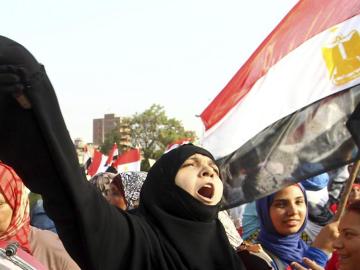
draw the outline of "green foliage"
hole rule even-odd
[[[153,104],[151,107],[140,114],[135,114],[130,121],[132,144],[141,148],[144,161],[148,163],[148,159],[158,159],[164,151],[168,144],[180,138],[190,137],[196,139],[196,135],[194,131],[186,131],[180,121],[173,118],[168,118],[166,115],[163,107],[157,104]]]
[[[106,135],[104,142],[101,146],[100,144],[100,149],[103,154],[107,155],[110,150],[115,142],[119,145],[120,140],[120,136],[121,136],[119,131],[117,130],[119,129],[115,129],[110,132],[110,133]]]
[[[163,153],[167,145],[179,139],[186,138],[192,138],[196,141],[196,135],[194,131],[186,131],[180,121],[174,118],[169,118],[167,117],[163,107],[157,104],[153,104],[150,108],[141,113],[137,113],[126,120],[130,128],[131,141],[132,147],[141,148],[142,157],[141,170],[146,171],[150,168],[149,159],[158,159]],[[118,127],[107,135],[104,142],[101,146],[101,152],[107,154],[115,142],[116,142],[119,147],[120,154],[124,149],[121,149],[120,141],[121,135]]]

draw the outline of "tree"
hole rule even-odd
[[[169,143],[182,138],[191,138],[196,139],[196,135],[194,131],[186,131],[180,121],[173,118],[168,118],[166,115],[163,107],[157,104],[153,104],[151,107],[140,114],[136,113],[130,120],[130,125],[132,145],[140,148],[143,156],[142,170],[149,170],[149,159],[158,159],[162,154]]]

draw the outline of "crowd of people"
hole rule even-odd
[[[279,270],[300,269],[355,270],[360,261],[360,187],[358,182],[353,185],[345,212],[340,220],[331,220],[336,209],[337,201],[331,202],[330,197],[320,200],[320,194],[326,195],[333,179],[327,173],[288,186],[241,207],[240,211],[220,209],[224,189],[218,165],[213,155],[204,148],[188,143],[163,154],[147,172],[100,173],[88,181],[73,156],[68,156],[64,164],[65,172],[47,165],[32,174],[32,164],[14,162],[14,155],[9,154],[9,164],[0,162],[0,265],[5,269],[157,269],[215,269],[272,269]],[[11,62],[0,68],[0,92],[4,95],[10,93],[22,106],[33,101],[19,98],[19,92],[14,96],[12,91],[22,89],[42,81],[46,73],[33,57],[28,57],[28,52],[20,46],[21,54],[15,57],[28,63],[24,66],[36,69],[39,73],[29,79],[25,86],[16,69],[10,68]],[[49,158],[58,148],[54,141],[44,140],[51,146],[53,142],[55,147],[44,150],[41,145],[29,162],[48,165]],[[29,191],[40,195],[33,203],[30,210]],[[65,127],[60,120],[53,128]],[[250,216],[253,221],[246,223],[244,218]],[[61,134],[62,138],[69,139],[66,132]],[[5,39],[13,45],[19,49],[18,44]],[[56,172],[56,176],[51,177],[51,172]]]
[[[302,238],[309,219],[309,205],[307,193],[302,183],[292,185],[249,204],[254,205],[258,227],[257,238],[245,238],[246,225],[241,231],[235,229],[235,223],[227,211],[218,211],[222,193],[222,186],[217,165],[211,154],[201,147],[186,144],[163,155],[148,172],[99,173],[79,187],[78,192],[92,193],[93,198],[91,202],[84,202],[83,208],[100,205],[97,213],[106,221],[93,228],[92,233],[110,235],[97,244],[98,239],[87,239],[87,245],[91,245],[95,248],[108,250],[107,245],[111,243],[111,248],[118,250],[116,258],[110,259],[111,264],[98,260],[105,269],[120,269],[123,265],[130,269],[187,269],[193,266],[197,269],[204,267],[212,269],[340,269],[356,269],[360,244],[360,183],[353,184],[349,197],[347,210],[340,222],[330,222],[322,228],[309,245]],[[46,214],[43,207],[41,212],[48,220],[36,224],[30,216],[29,199],[29,191],[14,170],[6,164],[0,163],[1,180],[0,185],[0,241],[4,242],[3,248],[14,242],[18,243],[21,250],[32,256],[28,261],[37,269],[80,269],[75,260],[86,270],[84,258],[78,257],[70,249],[70,256],[65,249],[55,230],[43,225],[53,221]],[[66,223],[55,223],[60,231],[66,231]],[[33,203],[32,210],[39,208],[38,200],[43,202],[41,196]],[[41,194],[46,198],[53,191],[45,190]],[[80,239],[72,239],[72,245],[80,245]],[[78,238],[70,232],[65,232],[66,237]],[[60,213],[55,206],[55,216]]]

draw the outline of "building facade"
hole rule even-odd
[[[120,145],[118,146],[131,146],[131,142],[130,129],[129,125],[124,120],[124,118],[119,117],[114,114],[105,114],[104,117],[105,118],[93,119],[93,143],[97,145],[103,144],[107,134],[108,134],[116,128],[119,128],[119,131],[121,136]]]

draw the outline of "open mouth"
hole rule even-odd
[[[202,196],[203,197],[210,199],[213,197],[214,191],[214,186],[211,184],[206,184],[198,190],[198,194]]]

